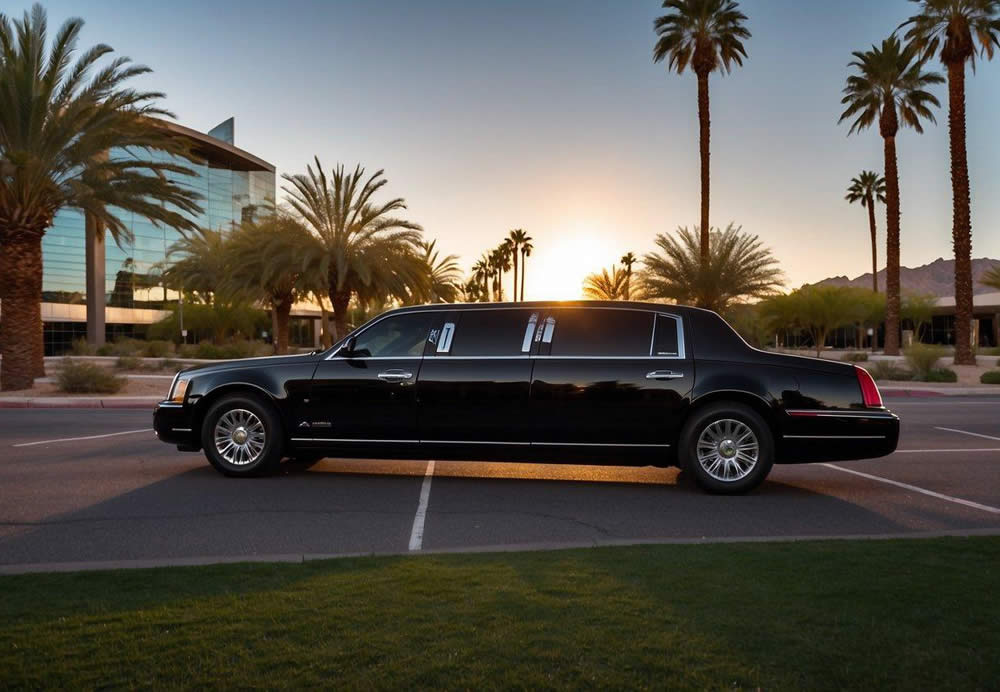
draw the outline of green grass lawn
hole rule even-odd
[[[647,546],[544,552],[346,559],[298,564],[256,564],[0,577],[0,688],[168,687],[507,688],[621,688],[950,689],[997,688],[1000,676],[1000,537],[925,540]]]

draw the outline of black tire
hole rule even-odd
[[[227,476],[257,476],[270,474],[276,471],[281,461],[284,444],[284,434],[280,419],[272,405],[258,396],[248,393],[237,393],[223,396],[211,406],[203,419],[201,439],[205,455],[215,469]],[[256,429],[254,417],[263,429],[263,445],[259,452],[251,455],[255,448],[235,459],[227,459],[216,445],[215,434],[217,424],[228,414],[234,415],[224,425],[233,420],[246,420]],[[247,417],[240,411],[252,414]]]
[[[772,431],[764,419],[750,407],[736,402],[720,402],[695,411],[685,423],[679,438],[678,461],[703,490],[716,494],[742,494],[756,488],[768,475],[773,465],[775,448]],[[705,463],[699,460],[698,444],[704,433],[706,444],[718,436],[722,438],[715,447],[716,451],[714,457],[711,446],[704,446]],[[745,460],[752,449],[734,451],[734,443],[741,438],[744,446],[756,443],[756,458],[752,465]],[[747,430],[753,433],[752,438],[742,438]],[[732,431],[732,438],[724,433]],[[730,452],[737,456],[729,457]]]

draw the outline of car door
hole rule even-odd
[[[439,337],[441,314],[435,311],[415,311],[390,315],[374,322],[352,339],[353,349],[344,348],[320,362],[313,377],[308,401],[303,407],[296,437],[308,437],[317,442],[417,443],[419,439],[417,424],[416,384],[427,339]]]
[[[443,445],[528,445],[531,437],[529,398],[532,362],[530,356],[539,315],[538,308],[493,308],[457,310],[443,326],[437,345],[424,359],[418,382],[420,433],[423,443]]]
[[[655,449],[668,446],[678,430],[687,395],[693,387],[693,362],[686,357],[681,316],[630,308],[567,307],[550,309],[544,319],[541,348],[536,358],[531,387],[532,411],[535,419],[534,442],[538,445],[593,448],[611,446]]]

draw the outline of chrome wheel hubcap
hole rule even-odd
[[[757,465],[760,451],[758,441],[752,429],[743,422],[732,419],[724,419],[713,422],[704,429],[697,442],[697,453],[698,461],[704,471],[717,480],[727,482],[737,481],[747,476]]]
[[[214,438],[217,451],[221,457],[231,464],[241,466],[249,464],[257,460],[263,452],[266,440],[265,429],[260,419],[253,412],[243,409],[234,409],[223,414],[215,425]]]

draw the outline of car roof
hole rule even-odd
[[[570,301],[540,301],[506,302],[452,303],[436,303],[406,306],[392,310],[385,313],[403,312],[417,310],[463,311],[467,310],[509,308],[537,309],[558,308],[628,308],[649,311],[658,311],[681,312],[702,309],[689,306],[638,301],[576,300]]]

